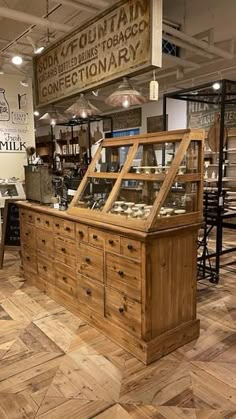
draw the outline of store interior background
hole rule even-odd
[[[162,115],[162,94],[171,91],[204,83],[208,81],[224,78],[235,80],[236,59],[234,52],[234,41],[236,37],[234,29],[234,18],[236,10],[235,0],[228,0],[226,8],[224,3],[211,0],[202,1],[197,2],[193,0],[176,0],[174,6],[172,0],[164,0],[163,4],[164,10],[164,21],[167,25],[173,23],[180,27],[182,31],[198,39],[205,40],[217,46],[230,55],[232,59],[226,59],[219,55],[205,51],[205,54],[198,54],[192,50],[189,42],[187,48],[181,48],[179,57],[163,54],[163,67],[155,72],[160,86],[160,100],[156,102],[148,102],[142,106],[142,124],[139,132],[144,134],[147,130],[146,120],[150,116]],[[28,80],[30,86],[33,76],[32,59],[34,52],[29,37],[35,44],[53,43],[71,28],[78,26],[78,21],[82,23],[95,15],[109,5],[114,4],[115,0],[108,2],[103,0],[99,2],[89,1],[87,5],[77,3],[73,8],[66,1],[59,6],[55,1],[48,1],[48,10],[45,9],[45,3],[27,0],[23,2],[14,0],[11,7],[22,12],[42,17],[49,12],[49,20],[64,25],[63,30],[58,30],[53,27],[44,27],[39,25],[34,28],[25,22],[3,19],[1,23],[0,34],[1,69],[5,74],[0,76],[0,81],[5,82],[7,75],[15,74],[19,78]],[[186,128],[186,103],[171,101],[167,108],[169,130],[182,128]],[[105,98],[113,91],[117,84],[99,90],[97,98],[89,91],[86,97],[105,114],[121,110],[109,108],[104,102]],[[140,88],[143,93],[148,96],[149,83],[152,78],[152,72],[131,79],[134,86]],[[35,119],[36,137],[48,135],[50,128],[48,124],[43,124],[38,120],[47,109],[39,109],[40,116]],[[12,65],[10,60],[15,51],[20,51],[23,57],[23,64],[19,67]],[[23,174],[22,167],[22,157],[18,156],[16,165],[12,168],[14,176],[22,178]],[[8,156],[5,155],[1,177],[9,177]],[[54,107],[62,113],[73,101],[67,101]],[[29,133],[30,139],[28,145],[34,145],[35,139],[32,126]],[[55,137],[59,138],[60,127],[55,127]],[[30,106],[29,117],[32,118],[32,106]],[[102,132],[102,122],[98,126]],[[91,129],[96,129],[96,125]]]

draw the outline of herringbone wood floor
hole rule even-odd
[[[7,254],[4,270],[0,272],[0,419],[82,419],[86,418],[113,419],[140,419],[147,418],[170,419],[180,418],[199,419],[223,419],[236,418],[236,330],[235,326],[236,314],[236,266],[223,270],[220,285],[216,286],[207,282],[199,284],[198,297],[198,315],[201,321],[201,333],[200,338],[149,366],[145,366],[94,329],[33,287],[26,284],[18,274],[18,258],[13,254]]]

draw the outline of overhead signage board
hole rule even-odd
[[[38,57],[34,57],[34,69],[37,106],[43,106],[70,97],[82,92],[97,88],[128,75],[132,76],[155,67],[161,67],[162,60],[162,0],[122,0],[116,4],[54,44]]]

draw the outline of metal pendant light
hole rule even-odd
[[[132,86],[129,80],[125,77],[122,82],[116,90],[109,96],[108,97],[105,102],[109,105],[111,106],[118,107],[123,106],[124,108],[128,108],[129,106],[142,104],[146,102],[146,98]]]
[[[85,97],[83,93],[81,93],[77,101],[68,108],[65,112],[69,113],[75,117],[84,118],[86,118],[91,116],[100,114],[101,112],[98,108],[91,104]]]
[[[48,122],[50,122],[51,125],[54,126],[59,123],[64,123],[68,122],[68,118],[67,118],[62,114],[57,111],[57,110],[53,110],[51,111],[46,113],[41,117],[38,119]]]

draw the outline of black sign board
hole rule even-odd
[[[4,250],[19,250],[20,246],[20,229],[19,208],[17,205],[17,201],[10,199],[6,199],[5,204],[3,216],[3,221],[2,236],[0,250],[0,269],[2,269],[4,256]]]

